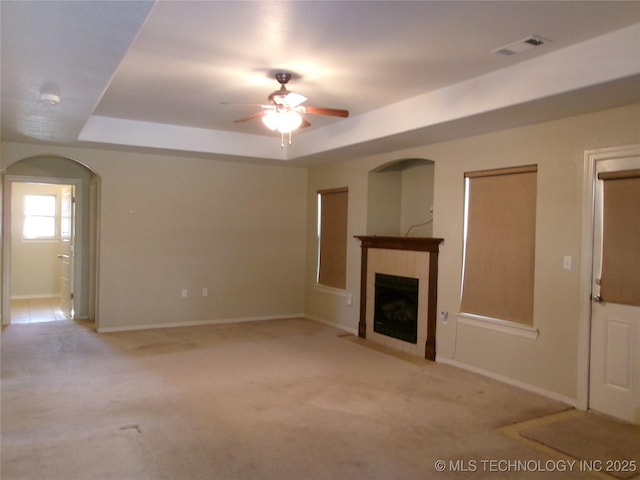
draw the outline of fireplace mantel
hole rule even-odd
[[[360,316],[358,334],[361,338],[367,338],[367,298],[369,271],[369,249],[394,250],[422,252],[428,252],[428,272],[424,272],[424,276],[428,276],[427,325],[426,340],[424,354],[425,358],[435,361],[435,338],[437,310],[437,277],[439,244],[444,240],[440,238],[389,236],[375,236],[356,236],[361,242],[361,277]]]
[[[443,240],[442,238],[420,237],[388,236],[382,236],[374,235],[372,236],[354,236],[362,241],[362,248],[376,248],[402,250],[415,251],[426,251],[438,253],[439,245]]]

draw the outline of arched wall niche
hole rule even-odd
[[[2,213],[4,233],[11,220],[11,186],[12,182],[57,183],[73,183],[76,187],[76,242],[75,249],[76,267],[74,273],[74,306],[76,319],[88,319],[97,321],[97,316],[98,220],[100,176],[88,166],[74,159],[56,155],[40,155],[19,160],[6,167],[4,171]],[[9,316],[11,283],[10,240],[7,236],[3,253],[2,272],[2,289],[3,293],[2,322],[6,323]]]
[[[370,171],[368,175],[367,235],[391,235],[431,237],[433,233],[432,221],[433,215],[434,181],[435,164],[432,160],[418,158],[408,158],[391,161]]]

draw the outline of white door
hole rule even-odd
[[[74,319],[74,284],[73,280],[74,262],[75,220],[74,186],[63,186],[62,192],[61,205],[60,238],[60,250],[58,256],[61,262],[61,310],[67,318]]]
[[[640,425],[640,156],[601,160],[596,162],[593,270],[592,290],[589,403],[591,409]]]

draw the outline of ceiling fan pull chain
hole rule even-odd
[[[281,147],[283,150],[285,146],[284,143],[284,132],[281,132]]]
[[[292,139],[291,141],[292,135],[292,131],[289,131],[289,140],[288,144],[291,145],[292,143]]]

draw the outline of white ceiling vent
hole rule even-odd
[[[496,49],[491,51],[491,54],[498,54],[508,56],[516,54],[522,53],[550,42],[550,41],[537,36],[531,36],[505,46]]]

